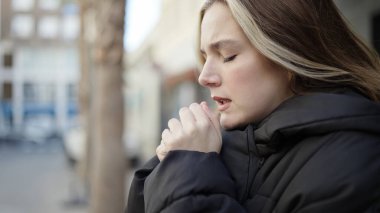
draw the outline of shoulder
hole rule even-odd
[[[288,169],[291,174],[285,189],[286,194],[280,198],[279,205],[288,205],[298,199],[297,204],[295,208],[302,209],[306,212],[324,212],[336,209],[336,212],[361,212],[378,202],[380,195],[380,136],[375,134],[370,133],[345,130],[307,138],[302,141],[290,152],[288,157],[293,158],[292,162]]]
[[[314,145],[314,149],[310,149],[310,156],[304,160],[304,164],[299,170],[314,177],[312,179],[316,179],[320,176],[326,178],[326,183],[331,182],[351,181],[360,183],[361,182],[365,183],[366,180],[373,179],[377,176],[380,180],[380,135],[365,132],[344,130],[317,136],[309,137],[299,143],[300,150],[307,149]]]

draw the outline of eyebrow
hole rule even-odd
[[[215,50],[219,50],[226,47],[227,46],[238,47],[238,42],[234,40],[228,39],[222,39],[224,40],[220,40],[216,42],[210,44],[209,46],[210,48]],[[205,54],[205,50],[204,50],[201,48],[200,50],[201,54]]]

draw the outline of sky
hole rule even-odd
[[[124,38],[124,43],[126,51],[131,51],[135,50],[139,46],[146,36],[150,33],[154,26],[157,22],[160,14],[161,4],[161,0],[127,0],[126,28],[126,32]]]

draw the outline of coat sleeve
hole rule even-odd
[[[127,213],[143,213],[145,212],[144,205],[144,185],[145,181],[148,176],[159,163],[159,160],[156,156],[150,160],[143,166],[135,172],[129,191],[128,200],[128,202],[124,212]]]
[[[145,212],[152,213],[162,212],[166,213],[207,212],[216,212],[220,213],[229,212],[245,212],[244,208],[235,200],[236,193],[235,185],[220,157],[217,153],[205,153],[190,151],[171,151],[165,158],[152,172],[145,181],[144,192]]]

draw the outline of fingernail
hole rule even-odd
[[[202,103],[201,101],[201,105],[204,110],[209,111],[209,109],[207,104],[204,100]]]

